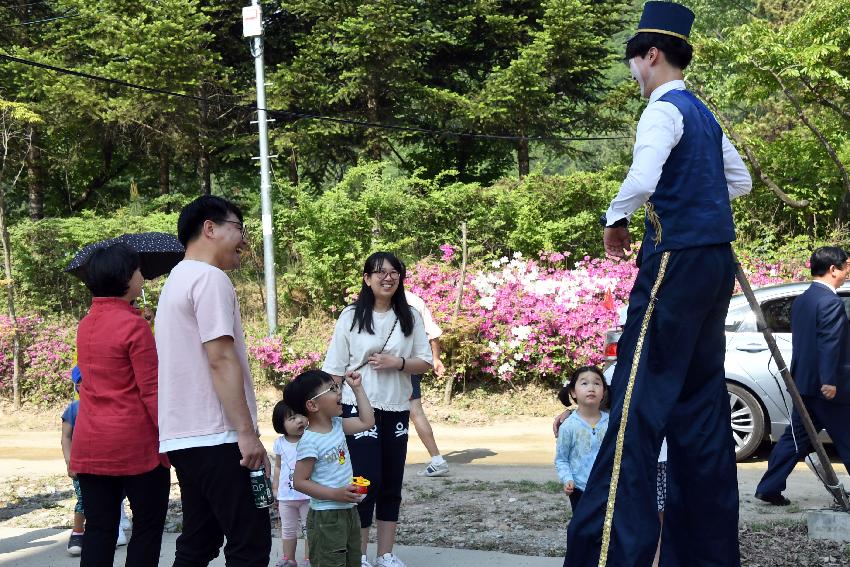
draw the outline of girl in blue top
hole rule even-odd
[[[608,425],[608,412],[602,410],[607,404],[608,387],[600,369],[594,366],[583,366],[574,371],[569,382],[559,391],[559,399],[565,406],[570,407],[574,401],[578,408],[560,425],[556,448],[555,466],[560,480],[563,484],[565,493],[569,498],[574,511],[586,486],[587,480],[597,455]]]

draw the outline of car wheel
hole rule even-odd
[[[752,455],[763,441],[765,433],[765,425],[764,414],[761,404],[749,391],[738,385],[731,383],[726,383],[730,402],[732,434],[735,444],[736,462],[744,461]]]

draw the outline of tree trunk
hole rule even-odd
[[[462,302],[467,264],[468,249],[467,244],[467,224],[464,220],[461,225],[462,239],[462,263],[457,288],[457,296],[451,322],[452,327],[454,327],[460,312]],[[450,404],[452,397],[452,392],[454,381],[454,377],[448,377],[445,387],[443,397],[443,403]]]
[[[367,154],[370,159],[379,162],[382,158],[383,147],[380,130],[374,129],[369,129],[367,134],[368,138],[367,143]],[[367,87],[366,97],[367,109],[366,107],[367,116],[367,120],[372,123],[378,123],[380,119],[377,94],[374,86],[370,83]]]
[[[32,124],[30,127],[30,134],[31,144],[26,155],[27,176],[29,193],[29,215],[32,220],[39,220],[44,218],[43,206],[44,180],[42,159],[43,155],[39,143],[39,136],[38,131]]]
[[[107,131],[103,136],[101,143],[101,151],[103,162],[100,172],[86,185],[81,196],[70,204],[71,211],[78,211],[91,197],[94,194],[129,166],[129,162],[125,161],[113,168],[114,142],[110,134]]]
[[[519,178],[521,179],[528,175],[530,170],[529,149],[528,138],[521,138],[517,143],[517,157]]]
[[[210,151],[208,145],[208,132],[209,106],[206,101],[198,101],[198,122],[197,143],[198,151],[197,172],[200,182],[200,191],[202,195],[211,195]],[[205,97],[206,93],[203,84],[198,88],[198,96]]]
[[[12,379],[13,391],[13,408],[17,411],[21,406],[20,380],[22,375],[22,357],[20,335],[17,323],[15,303],[15,289],[12,277],[11,246],[6,219],[5,198],[4,192],[0,190],[0,238],[2,245],[7,294],[7,312],[13,328],[12,339],[13,361],[13,375]]]
[[[294,186],[297,186],[299,183],[299,179],[297,165],[297,160],[296,147],[293,145],[291,149],[291,153],[288,162],[288,175],[290,183]]]
[[[159,149],[159,191],[160,195],[167,195],[170,191],[170,157],[169,150],[165,144],[162,144]]]

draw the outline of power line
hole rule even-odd
[[[21,22],[13,24],[7,24],[6,27],[15,27],[38,24],[52,21],[73,18],[80,17],[80,14],[75,12],[71,13],[71,10],[69,10],[58,16],[36,20]]]
[[[49,5],[47,0],[37,0],[24,4],[11,4],[2,6],[3,8],[8,9],[22,8],[26,7],[39,5],[44,4]]]
[[[260,109],[255,106],[232,104],[230,108],[240,108],[254,111],[263,110],[275,115],[293,117],[299,119],[312,120],[343,124],[364,128],[368,128],[462,138],[507,141],[543,141],[560,142],[593,141],[629,139],[630,136],[561,137],[557,136],[523,136],[470,133],[441,129],[437,129],[355,120],[324,115],[274,109]],[[146,86],[75,70],[65,68],[0,53],[0,58],[9,61],[60,73],[161,95],[208,103],[218,104],[218,100]]]

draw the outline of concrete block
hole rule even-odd
[[[850,542],[850,513],[830,510],[812,510],[807,513],[807,518],[808,534],[810,538],[844,542]]]

